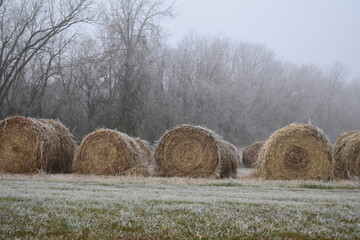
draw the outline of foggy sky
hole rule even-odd
[[[274,51],[280,59],[300,64],[312,63],[326,69],[335,62],[344,63],[349,69],[349,79],[360,76],[360,0],[176,0],[174,7],[176,15],[174,19],[166,21],[165,26],[171,35],[168,40],[174,45],[192,30],[201,34],[223,35],[235,40],[264,44],[270,49]]]

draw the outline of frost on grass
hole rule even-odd
[[[137,239],[142,238],[159,239],[182,239],[186,238],[205,239],[234,238],[251,239],[262,239],[266,238],[281,239],[356,239],[360,234],[360,188],[355,182],[328,183],[306,182],[267,182],[232,180],[223,181],[181,179],[101,178],[84,178],[58,175],[53,177],[44,176],[34,177],[26,176],[8,177],[4,176],[0,178],[0,238],[41,238],[64,239],[81,238],[88,239],[115,238]]]

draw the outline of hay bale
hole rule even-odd
[[[345,142],[345,139],[354,134],[359,133],[356,131],[349,131],[339,135],[336,139],[336,141],[334,145],[334,158],[336,154],[336,153],[340,151],[340,147],[341,149]]]
[[[50,173],[69,173],[72,171],[73,161],[76,145],[72,135],[60,122],[46,119],[38,119],[17,116],[7,118],[0,122],[0,172],[13,173],[35,173],[40,171],[44,171]]]
[[[134,138],[135,141],[138,145],[140,149],[143,160],[142,161],[147,165],[151,163],[152,161],[152,146],[146,141],[142,139],[138,138]]]
[[[242,159],[244,167],[249,168],[254,168],[260,148],[264,145],[264,142],[262,141],[260,142],[256,142],[252,144],[245,148],[243,152]]]
[[[149,174],[146,155],[142,152],[141,148],[135,139],[123,133],[114,130],[106,129],[99,129],[87,135],[83,140],[78,150],[75,165],[76,172],[83,174],[114,175],[150,176]]]
[[[339,136],[336,141],[334,148],[335,168],[334,173],[335,177],[348,179],[355,176],[360,177],[360,132],[350,131],[352,132],[347,132]]]
[[[153,156],[153,148],[151,144],[145,140],[138,138],[134,138],[140,148],[143,158],[144,167],[147,168],[148,173],[151,175],[155,175],[155,164]]]
[[[236,148],[231,144],[223,140],[219,135],[208,129],[201,127],[186,125],[182,125],[174,128],[159,139],[155,152],[155,159],[158,175],[162,176],[213,177],[217,178],[228,177],[236,177],[236,170],[240,165],[240,157]]]
[[[331,179],[334,165],[333,158],[332,148],[329,142],[325,136],[320,130],[313,126],[305,124],[291,124],[273,133],[260,150],[257,161],[259,174],[262,179],[280,179],[289,180],[294,179],[317,180],[326,180]]]

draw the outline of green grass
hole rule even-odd
[[[360,239],[360,191],[355,183],[347,184],[306,182],[283,184],[268,182],[248,183],[235,180],[231,182],[225,181],[214,181],[190,184],[180,183],[182,179],[168,180],[164,183],[163,179],[148,179],[142,180],[132,179],[118,181],[98,178],[93,181],[79,179],[73,180],[54,178],[47,179],[32,177],[24,181],[22,176],[17,177],[0,178],[0,239],[299,239]],[[302,191],[292,191],[296,188]]]
[[[349,190],[356,189],[360,189],[360,183],[358,186],[350,185],[327,185],[323,184],[309,183],[302,183],[304,184],[299,184],[299,188],[316,189],[351,189]]]
[[[200,185],[201,186],[208,186],[223,187],[244,187],[244,185],[242,184],[230,182],[224,182],[220,183],[215,183]]]

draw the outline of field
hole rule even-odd
[[[0,178],[0,239],[360,239],[360,184],[356,181],[326,182],[294,181],[261,181],[248,177],[236,179],[216,180],[180,178],[146,178],[62,175],[10,175],[2,174]]]

